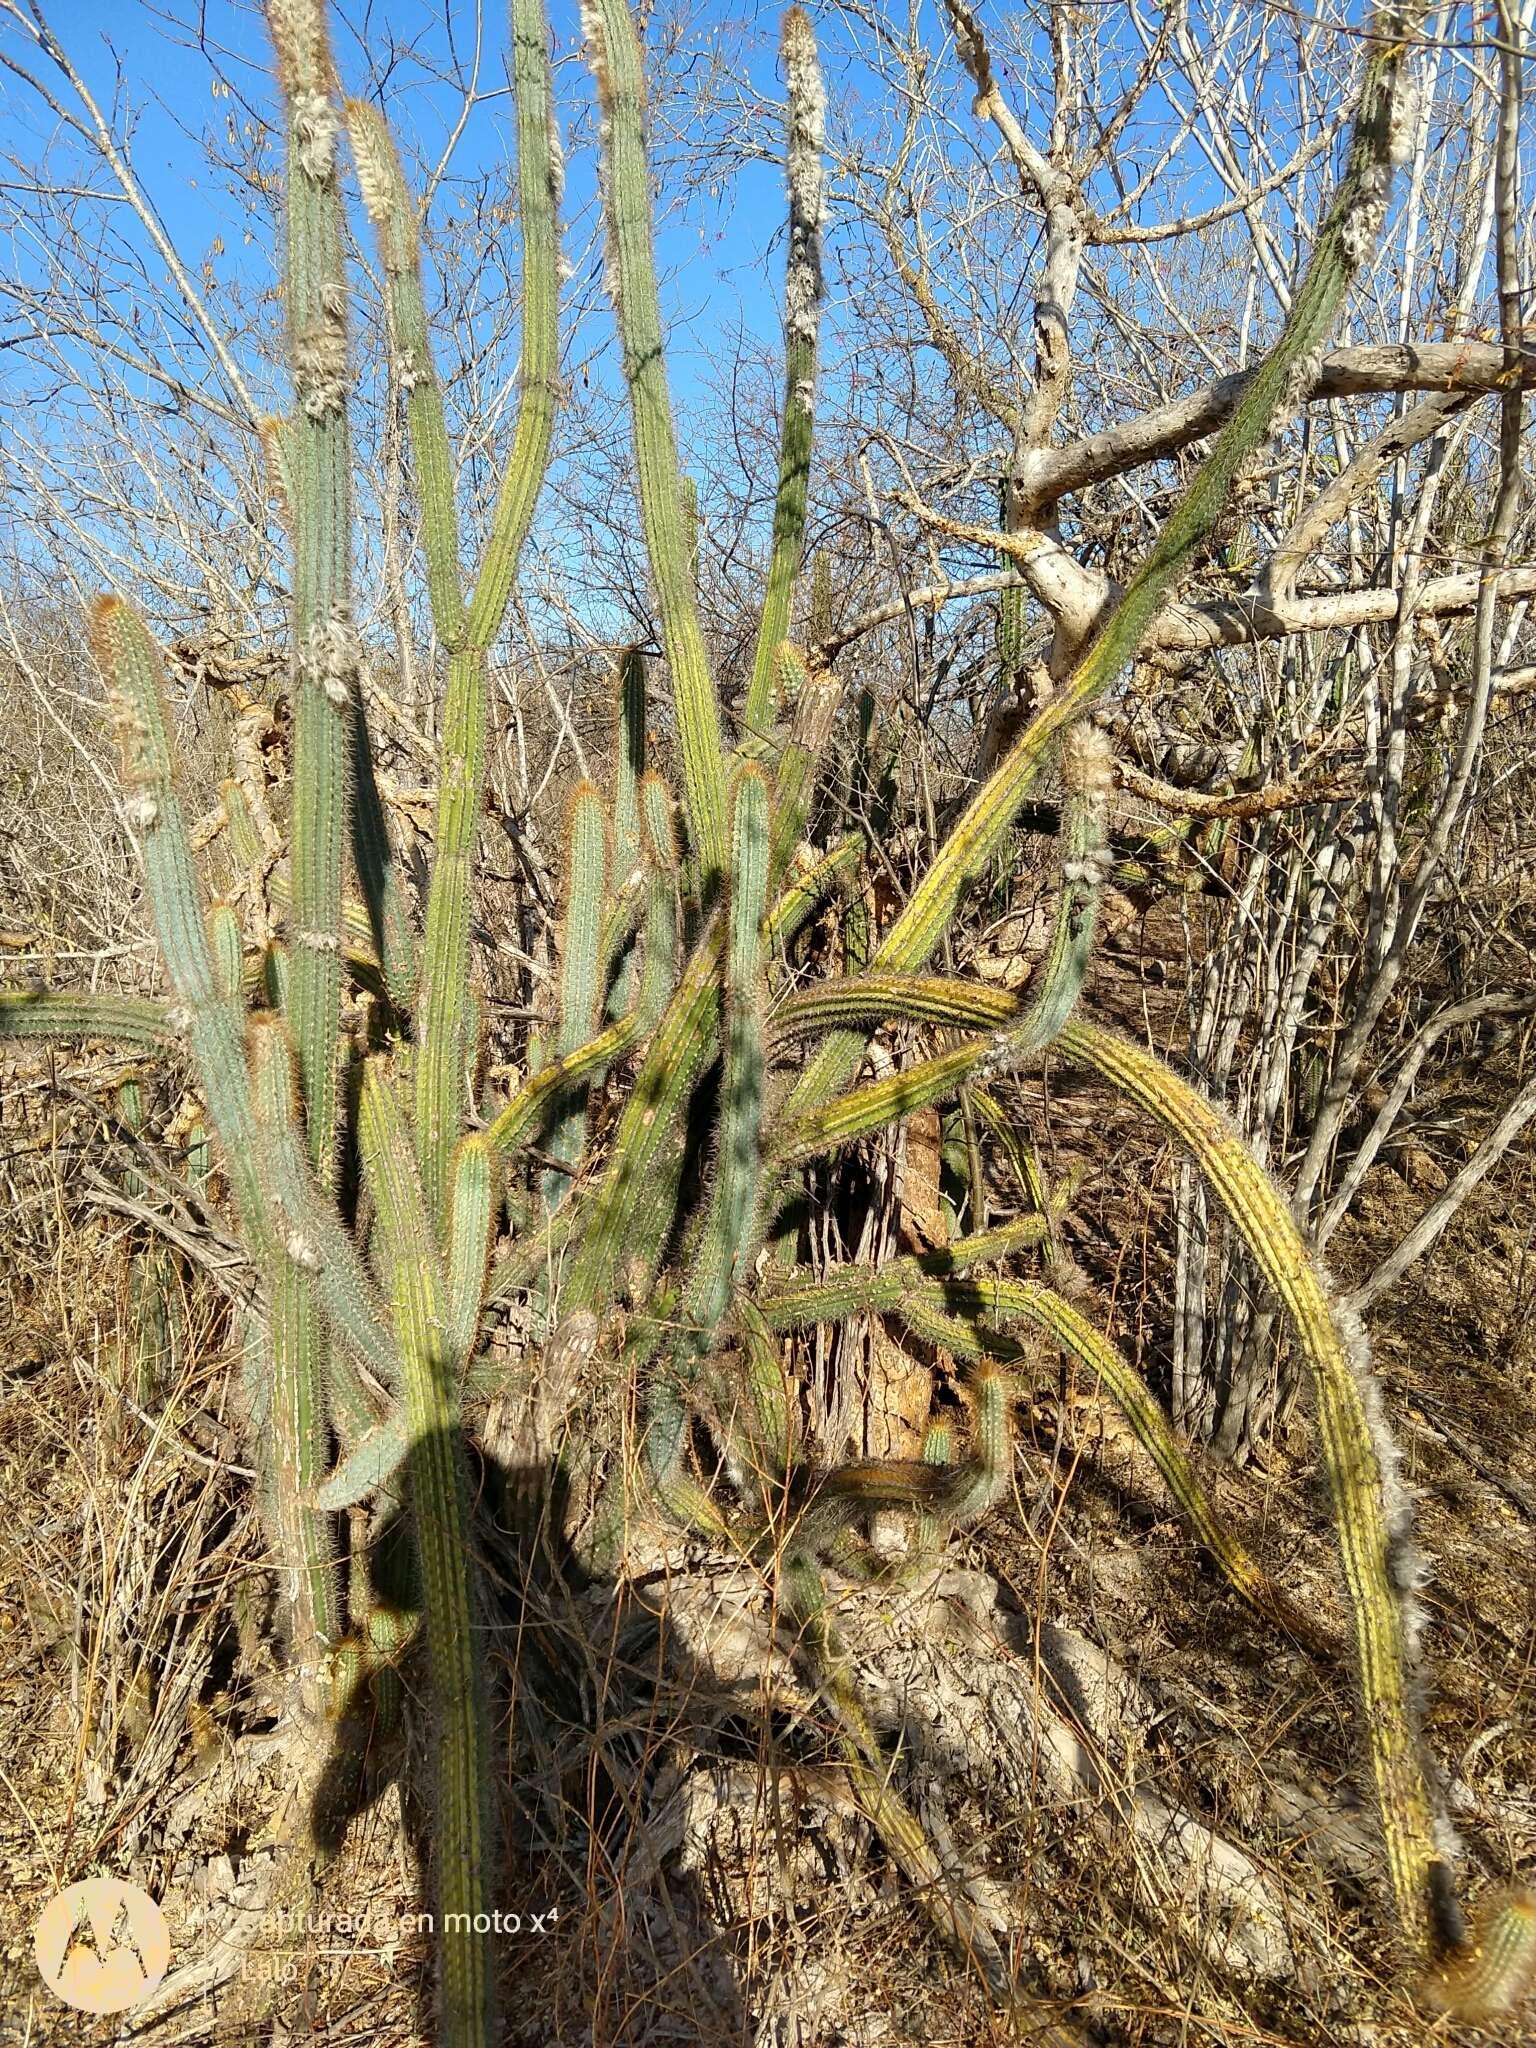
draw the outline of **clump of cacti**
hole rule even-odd
[[[632,652],[619,665],[613,801],[583,784],[568,808],[558,1025],[516,1093],[484,1116],[468,1085],[478,1050],[469,935],[487,742],[488,666],[548,462],[558,389],[559,165],[543,0],[510,0],[524,275],[522,401],[489,538],[467,595],[451,459],[424,308],[414,201],[382,115],[338,96],[321,0],[267,0],[288,119],[288,309],[295,406],[265,432],[292,540],[292,791],[283,897],[233,782],[225,797],[272,922],[255,959],[228,904],[207,908],[179,800],[155,645],[122,597],[101,599],[92,623],[121,747],[125,816],[139,838],[171,998],[163,1005],[60,995],[0,997],[0,1031],[117,1036],[146,1058],[183,1048],[198,1080],[262,1303],[244,1347],[272,1550],[282,1573],[296,1687],[321,1717],[410,1637],[411,1618],[341,1586],[335,1516],[386,1494],[406,1500],[437,1716],[436,1864],[445,2042],[490,2043],[495,2035],[486,1917],[494,1907],[490,1716],[480,1655],[462,1405],[466,1388],[500,1391],[487,1340],[508,1300],[525,1297],[547,1389],[568,1401],[583,1365],[632,1384],[645,1425],[643,1455],[611,1473],[587,1554],[596,1569],[647,1506],[777,1576],[859,1796],[894,1857],[1003,1997],[1014,1995],[1006,1965],[900,1801],[829,1614],[825,1574],[879,1575],[863,1526],[877,1509],[907,1518],[921,1550],[998,1499],[1012,1469],[1012,1327],[1027,1321],[1076,1354],[1123,1408],[1206,1548],[1238,1593],[1305,1639],[1306,1617],[1217,1518],[1160,1408],[1129,1362],[1058,1292],[999,1269],[1054,1228],[1050,1211],[881,1267],[804,1271],[784,1261],[803,1166],[961,1090],[1001,1121],[985,1081],[1054,1054],[1092,1069],[1191,1152],[1286,1309],[1310,1365],[1358,1656],[1360,1698],[1397,1911],[1438,2003],[1474,2015],[1508,2004],[1530,1972],[1532,1906],[1521,1897],[1495,1904],[1476,1938],[1465,1936],[1410,1708],[1416,1632],[1402,1568],[1407,1513],[1359,1330],[1347,1321],[1278,1192],[1218,1112],[1153,1056],[1083,1020],[1079,1010],[1105,872],[1110,745],[1085,717],[1116,679],[1340,305],[1384,202],[1403,24],[1370,42],[1351,156],[1282,334],[1113,616],[978,790],[884,936],[849,928],[853,976],[783,991],[779,964],[809,912],[861,858],[857,841],[796,867],[840,687],[787,640],[806,520],[817,355],[822,105],[814,40],[798,6],[784,22],[790,210],[786,395],[772,546],[743,717],[733,740],[700,624],[657,304],[640,49],[626,0],[583,0],[582,18],[599,95],[612,288],[631,403],[636,481],[680,745],[678,799],[646,764],[644,663]],[[378,247],[420,501],[425,586],[447,669],[431,879],[419,935],[395,868],[369,747],[353,613],[342,146],[346,136]],[[972,1412],[969,1456],[935,1423],[918,1458],[818,1468],[799,1436],[785,1338],[865,1311],[890,1315],[959,1362]],[[926,971],[969,885],[998,855],[1026,792],[1056,763],[1064,786],[1064,849],[1055,940],[1027,1000]],[[891,1015],[929,1021],[959,1040],[919,1064],[855,1086],[870,1033]],[[975,18],[952,3],[962,54],[984,96],[991,68]],[[718,1428],[724,1485],[706,1483],[694,1436],[706,1417]],[[1004,617],[1004,667],[1018,662],[1016,603]],[[595,1083],[619,1094],[596,1143]]]

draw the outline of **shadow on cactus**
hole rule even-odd
[[[277,912],[259,949],[227,903],[207,903],[177,793],[156,647],[122,597],[94,607],[94,641],[121,747],[125,821],[139,841],[171,999],[167,1004],[6,995],[0,1025],[9,1034],[100,1035],[191,1063],[261,1297],[247,1345],[262,1503],[284,1591],[293,1696],[320,1726],[422,1635],[436,1720],[432,1863],[441,1936],[441,2038],[454,2047],[497,2040],[489,1940],[472,1929],[495,1905],[491,1715],[481,1654],[464,1402],[514,1396],[488,1340],[517,1303],[536,1372],[521,1441],[552,1466],[581,1383],[629,1388],[644,1428],[637,1455],[612,1455],[576,1548],[581,1571],[621,1577],[631,1532],[656,1517],[759,1569],[826,1709],[851,1787],[896,1864],[1004,2003],[1031,2001],[901,1800],[832,1617],[827,1578],[876,1579],[890,1567],[867,1540],[872,1515],[905,1519],[920,1556],[1006,1491],[1021,1324],[1077,1356],[1125,1411],[1217,1569],[1256,1611],[1309,1641],[1309,1622],[1215,1515],[1173,1430],[1132,1365],[1059,1293],[1006,1269],[1053,1227],[1048,1213],[877,1267],[796,1268],[794,1219],[809,1165],[966,1088],[1000,1120],[988,1083],[1053,1055],[1090,1068],[1193,1156],[1287,1312],[1308,1363],[1354,1630],[1357,1682],[1390,1884],[1406,1950],[1435,2004],[1473,2017],[1509,2008],[1532,1971],[1533,1906],[1523,1895],[1494,1900],[1467,1934],[1411,1711],[1417,1638],[1406,1502],[1359,1327],[1345,1316],[1276,1189],[1217,1110],[1149,1053],[1088,1022],[1079,1005],[1105,872],[1110,749],[1090,720],[1330,325],[1379,225],[1391,179],[1393,100],[1405,23],[1389,7],[1368,42],[1351,152],[1282,334],[1122,601],[1068,680],[976,791],[899,916],[855,954],[866,971],[818,984],[787,972],[805,919],[864,859],[856,839],[801,859],[842,686],[788,641],[805,528],[818,340],[823,104],[811,26],[797,7],[784,18],[789,198],[786,395],[772,544],[741,725],[730,731],[697,612],[654,273],[640,50],[625,0],[583,0],[582,21],[600,102],[611,273],[632,416],[636,480],[676,729],[679,787],[646,770],[644,663],[630,654],[617,678],[614,788],[577,790],[569,810],[558,1027],[518,1092],[483,1116],[467,1085],[479,1052],[469,933],[487,740],[488,667],[548,462],[557,400],[560,171],[543,0],[511,1],[524,285],[521,402],[488,540],[467,584],[451,457],[424,309],[414,199],[379,111],[338,97],[321,0],[268,0],[287,117],[290,415],[263,427],[292,545],[292,796],[285,877],[260,869],[253,894]],[[412,440],[428,602],[446,662],[433,863],[420,931],[395,867],[368,740],[353,619],[343,148],[346,139],[379,256]],[[863,1312],[886,1315],[962,1362],[973,1420],[968,1454],[935,1422],[919,1459],[818,1466],[799,1436],[795,1337]],[[1059,905],[1051,948],[1025,1001],[926,971],[969,887],[1000,851],[1026,793],[1051,769],[1065,787]],[[361,1506],[379,1528],[408,1508],[410,1605],[342,1585],[339,1515]],[[866,1046],[892,1017],[945,1030],[949,1050],[860,1084]],[[984,95],[991,75],[978,23],[950,0],[962,55]]]

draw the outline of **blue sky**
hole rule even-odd
[[[260,154],[259,134],[281,115],[267,32],[257,0],[42,0],[51,26],[118,139],[127,136],[135,175],[216,319],[232,335],[258,321],[269,343],[262,357],[241,345],[241,366],[258,410],[283,411],[290,398],[276,297],[283,264],[278,196],[257,205],[206,158],[205,138],[236,135],[245,170],[281,171],[281,145]],[[58,311],[12,321],[24,346],[0,350],[0,385],[8,386],[18,433],[32,439],[89,533],[98,528],[89,475],[78,479],[68,451],[82,445],[112,462],[116,421],[96,404],[101,363],[70,327],[75,275],[66,268],[69,234],[28,220],[30,166],[46,160],[48,181],[85,187],[101,201],[72,203],[86,262],[81,300],[91,320],[92,251],[99,231],[117,236],[102,298],[130,350],[172,363],[178,376],[216,396],[217,375],[160,257],[119,196],[111,175],[12,74],[0,68],[0,158],[20,167],[11,234],[0,238],[0,261]],[[697,175],[686,213],[664,217],[657,241],[668,364],[684,467],[707,479],[739,335],[748,361],[780,363],[785,183],[777,160],[749,161],[726,172],[658,123],[664,147],[682,151]],[[581,57],[577,0],[547,0],[556,38],[556,105],[566,145],[566,254],[582,268],[565,293],[568,370],[628,446],[611,313],[595,286],[596,159],[591,80]],[[375,62],[394,45],[405,50],[389,81],[387,108],[408,160],[435,164],[463,103],[457,89],[428,75],[452,58],[437,0],[331,0],[333,40],[344,91],[369,88],[359,32]],[[687,38],[666,52],[666,77],[716,62],[727,96],[743,91],[769,151],[779,149],[779,7],[727,0],[694,11]],[[486,0],[476,107],[431,210],[440,231],[457,217],[460,192],[493,171],[493,198],[511,176],[515,153],[511,99],[505,88],[506,0]],[[455,396],[484,404],[515,363],[515,329],[501,328],[487,386],[452,374],[484,346],[502,295],[495,272],[484,274],[471,298],[454,273],[426,281],[453,434]],[[572,596],[591,578],[584,537],[549,491],[536,541],[573,556]],[[68,88],[12,21],[0,16],[0,46],[73,108]],[[465,513],[496,466],[495,446],[466,446]],[[158,546],[155,524],[126,521],[117,552],[135,560]],[[474,28],[473,0],[452,0],[452,24],[467,66]],[[243,456],[217,475],[226,517],[237,519]],[[69,548],[69,539],[24,528],[14,545],[24,554]],[[768,460],[752,516],[766,535],[776,466]],[[519,258],[514,226],[498,230],[514,290]],[[163,403],[161,386],[129,368],[117,377]],[[439,282],[447,293],[446,318],[435,311]]]
[[[206,123],[242,116],[241,96],[270,120],[278,104],[265,29],[257,7],[220,0],[170,0],[166,8],[138,0],[55,0],[49,20],[115,128],[121,129],[122,95],[135,112],[134,164],[179,252],[194,270],[211,252],[216,276],[233,265],[254,278],[267,266],[262,251],[247,249],[239,212],[208,174],[195,138]],[[667,223],[658,237],[658,257],[666,278],[669,356],[680,400],[716,354],[715,337],[742,326],[776,346],[781,256],[772,245],[785,217],[782,176],[773,164],[749,164],[684,223]],[[414,0],[362,0],[333,8],[335,44],[345,86],[355,89],[364,79],[357,34],[376,52],[391,42],[413,44],[428,64],[447,65],[450,55],[439,8]],[[778,98],[777,7],[723,0],[697,10],[696,32],[678,54],[680,62],[701,63],[724,38],[742,63],[742,82],[767,99]],[[391,101],[391,116],[430,157],[436,155],[458,110],[451,88],[429,86],[419,65],[406,70],[407,90]],[[563,130],[570,138],[590,84],[580,63],[577,0],[549,0],[559,62],[556,87]],[[454,157],[452,176],[471,175],[511,156],[511,109],[503,93],[475,112]],[[480,90],[499,94],[504,82],[506,0],[485,0]],[[570,156],[567,215],[575,214],[592,193],[593,162],[584,150]],[[0,81],[0,129],[21,118],[40,138],[45,132],[11,87]],[[452,12],[460,57],[467,66],[473,45],[474,9],[456,0]],[[444,192],[435,212],[452,215],[452,192]],[[193,26],[200,24],[208,50],[197,48]],[[215,86],[215,65],[234,91]]]
[[[720,66],[711,126],[680,145],[695,177],[687,214],[667,217],[660,238],[668,357],[686,464],[705,479],[716,447],[738,424],[728,380],[744,334],[743,360],[772,364],[779,353],[784,199],[772,110],[778,100],[778,0],[701,0],[680,44],[667,50],[666,76]],[[44,0],[51,20],[118,133],[128,124],[138,175],[194,276],[209,263],[215,309],[221,283],[270,293],[281,263],[271,205],[251,222],[204,161],[203,135],[278,115],[267,37],[257,0]],[[452,56],[438,0],[331,0],[338,60],[348,90],[367,86],[359,34],[375,57],[395,46],[400,55],[389,81],[389,109],[411,155],[434,162],[458,108],[457,94],[427,76]],[[824,329],[823,417],[885,418],[888,366],[938,383],[935,355],[870,316],[861,267],[871,237],[845,214],[834,238]],[[983,320],[1020,327],[1025,360],[1036,223],[999,208],[983,244],[972,215],[935,228],[934,275],[960,295],[973,274]],[[1185,275],[1160,247],[1147,256],[1096,252],[1106,296],[1189,381],[1234,366],[1238,332],[1217,292],[1209,335],[1176,333],[1148,284]],[[557,41],[556,95],[568,148],[567,253],[586,264],[595,168],[590,81],[580,60],[577,0],[549,0]],[[1149,93],[1123,136],[1116,170],[1150,179],[1137,214],[1159,220],[1224,196],[1213,173],[1189,147],[1166,176],[1159,168],[1177,80]],[[1255,83],[1260,146],[1286,156],[1309,94],[1335,99],[1356,63],[1349,45],[1303,83],[1283,55],[1307,11],[1243,12],[1238,25],[1268,22],[1280,52]],[[845,139],[888,161],[895,95],[871,96],[865,33],[844,22],[834,0],[812,6]],[[456,215],[455,180],[509,164],[513,128],[502,76],[506,0],[485,0],[480,86],[492,96],[473,116],[432,214],[439,225]],[[965,169],[999,154],[995,136],[968,116],[970,90],[945,42],[936,0],[921,5],[937,98],[956,115],[952,129],[935,119],[932,145]],[[1077,355],[1090,421],[1112,415],[1141,377],[1085,290],[1077,303],[1084,336]],[[0,151],[24,166],[56,140],[54,118],[8,74],[0,70]],[[173,328],[180,315],[151,250],[138,273],[119,267],[118,317]],[[1096,84],[1108,96],[1142,67],[1123,9],[1106,5],[1088,14],[1098,36]],[[584,357],[612,328],[585,271],[567,295],[567,327]],[[1298,261],[1306,244],[1282,191],[1264,205],[1285,268]],[[482,332],[461,298],[450,302],[453,332],[436,325],[445,376],[455,342],[469,355]],[[0,356],[13,391],[29,397],[55,368],[20,349]],[[58,268],[47,231],[17,234],[0,261]],[[259,404],[286,405],[286,369],[277,348],[254,379]],[[1040,104],[1005,58],[1001,33],[993,54],[1028,123],[1040,122]],[[741,165],[729,145],[737,96],[764,158]],[[1320,161],[1305,174],[1299,201],[1309,228],[1326,196],[1327,168]],[[759,525],[770,504],[774,462],[757,451],[750,473]],[[473,33],[473,0],[451,0],[451,23],[464,62]],[[14,23],[0,17],[0,48],[47,72]],[[618,396],[612,344],[592,377],[600,397]],[[1241,260],[1242,223],[1230,223],[1207,242],[1217,261],[1229,245]],[[1033,20],[1010,0],[992,0],[990,22]],[[145,248],[124,208],[106,199],[105,217]],[[1258,283],[1257,346],[1277,318]],[[41,415],[43,436],[53,432],[68,464],[67,423]],[[81,174],[82,152],[61,151],[52,168]],[[1089,198],[1111,208],[1116,196],[1102,173]],[[273,338],[281,313],[271,296],[259,312]],[[470,401],[486,395],[471,379],[445,379]],[[81,350],[79,386],[90,386],[96,364]],[[86,172],[95,191],[110,194],[100,165]],[[55,275],[50,284],[67,300],[75,280]],[[996,440],[980,422],[981,453]],[[678,190],[675,160],[663,189]],[[1346,0],[1352,18],[1369,0]],[[583,298],[593,315],[577,326]]]

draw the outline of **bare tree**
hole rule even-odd
[[[1400,1123],[1426,1059],[1494,1041],[1533,1007],[1529,960],[1498,913],[1527,842],[1506,806],[1530,776],[1530,510],[1520,490],[1521,395],[1536,379],[1520,310],[1532,268],[1518,65],[1500,59],[1529,37],[1529,5],[1484,20],[1449,4],[1432,13],[1415,60],[1416,95],[1396,143],[1404,168],[1397,201],[1336,338],[1273,422],[1268,451],[1238,479],[1223,526],[1147,630],[1133,680],[1103,714],[1122,742],[1127,811],[1174,847],[1186,887],[1191,1060],[1294,1186],[1298,1217],[1325,1243]],[[949,3],[947,45],[920,12],[843,6],[853,66],[879,79],[843,132],[841,278],[847,354],[828,432],[853,454],[829,527],[860,530],[863,573],[841,578],[827,652],[870,642],[872,666],[907,663],[944,794],[988,760],[1079,658],[1212,432],[1228,417],[1301,272],[1348,103],[1354,32],[1343,11],[1032,8],[989,24],[985,44],[969,7]],[[1210,1240],[1201,1200],[1187,1180],[1180,1195],[1172,1393],[1184,1423],[1238,1453],[1261,1435],[1291,1385],[1240,1255]],[[1532,1113],[1513,1069],[1513,1097],[1404,1241],[1421,1253]],[[871,102],[901,109],[882,130],[864,112]],[[1397,1258],[1358,1297],[1378,1300]],[[929,621],[940,606],[960,613],[942,634]]]

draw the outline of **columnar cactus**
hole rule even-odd
[[[1006,1111],[981,1083],[1054,1053],[1089,1066],[1191,1152],[1288,1313],[1310,1364],[1358,1655],[1360,1697],[1397,1909],[1437,2003],[1471,2017],[1508,2006],[1532,1971],[1531,1900],[1508,1898],[1466,1939],[1409,1709],[1416,1617],[1402,1587],[1407,1515],[1364,1346],[1269,1180],[1216,1110],[1160,1062],[1082,1018],[1104,864],[1109,746],[1089,721],[1326,332],[1378,226],[1391,176],[1394,94],[1409,10],[1386,7],[1369,42],[1351,155],[1281,336],[1108,624],[981,786],[885,934],[848,934],[854,975],[786,991],[781,962],[803,920],[864,858],[857,833],[796,868],[841,687],[790,643],[811,450],[819,277],[821,95],[813,33],[798,7],[785,20],[791,234],[786,292],[786,402],[772,544],[741,732],[733,749],[698,616],[656,292],[639,42],[624,0],[582,0],[601,109],[611,277],[633,421],[635,474],[680,745],[681,809],[645,758],[645,677],[638,653],[620,662],[613,801],[585,784],[571,799],[557,1027],[541,1065],[482,1118],[465,1085],[476,1033],[469,951],[476,834],[485,778],[488,668],[549,457],[558,385],[558,153],[543,0],[511,0],[524,275],[522,400],[484,558],[466,585],[450,451],[424,310],[415,208],[384,118],[359,101],[344,108],[359,186],[379,243],[395,380],[406,399],[422,518],[424,583],[447,669],[433,862],[420,946],[390,853],[368,743],[352,614],[348,347],[337,93],[321,0],[267,0],[288,118],[291,418],[264,430],[283,488],[293,552],[293,791],[284,879],[243,799],[228,804],[231,833],[286,938],[251,951],[227,902],[206,911],[178,798],[155,647],[123,598],[101,599],[92,621],[121,746],[125,813],[141,843],[169,1002],[0,994],[0,1033],[113,1036],[147,1059],[185,1048],[197,1076],[265,1311],[249,1361],[263,1484],[305,1699],[321,1713],[409,1637],[412,1619],[388,1605],[350,1613],[335,1569],[334,1514],[353,1503],[403,1498],[410,1514],[439,1732],[437,1871],[444,2039],[454,2048],[496,2040],[490,1954],[474,1924],[493,1907],[490,1719],[479,1655],[461,1405],[464,1388],[502,1391],[486,1342],[511,1297],[531,1294],[548,1387],[572,1400],[582,1367],[632,1379],[648,1430],[644,1456],[617,1474],[602,1542],[649,1505],[778,1578],[857,1793],[902,1868],[1001,1997],[1015,1995],[1003,1960],[901,1802],[827,1612],[825,1573],[878,1574],[860,1525],[877,1508],[908,1518],[920,1552],[1000,1498],[1012,1467],[1012,1379],[1029,1361],[1008,1327],[1024,1321],[1079,1358],[1123,1409],[1218,1568],[1259,1613],[1314,1642],[1309,1622],[1216,1515],[1170,1425],[1132,1365],[1059,1293],[1000,1270],[1056,1224],[1027,1158],[1018,1167],[1040,1213],[916,1259],[822,1273],[784,1264],[800,1167],[959,1090],[1006,1136]],[[781,1337],[859,1313],[888,1314],[959,1361],[974,1412],[970,1457],[935,1423],[920,1459],[819,1466],[801,1437]],[[1029,999],[925,971],[969,884],[1000,849],[1029,787],[1058,761],[1067,796],[1056,937]],[[871,1031],[892,1014],[942,1027],[958,1044],[876,1081],[853,1086]],[[690,1453],[706,1404],[722,1431],[727,1489],[707,1486]],[[962,56],[985,97],[991,64],[971,10],[947,0]],[[624,1101],[594,1152],[585,1091],[611,1075]],[[355,1163],[375,1222],[366,1243],[336,1198]],[[341,1002],[348,976],[374,998],[366,1028]],[[349,847],[364,904],[343,895]]]

